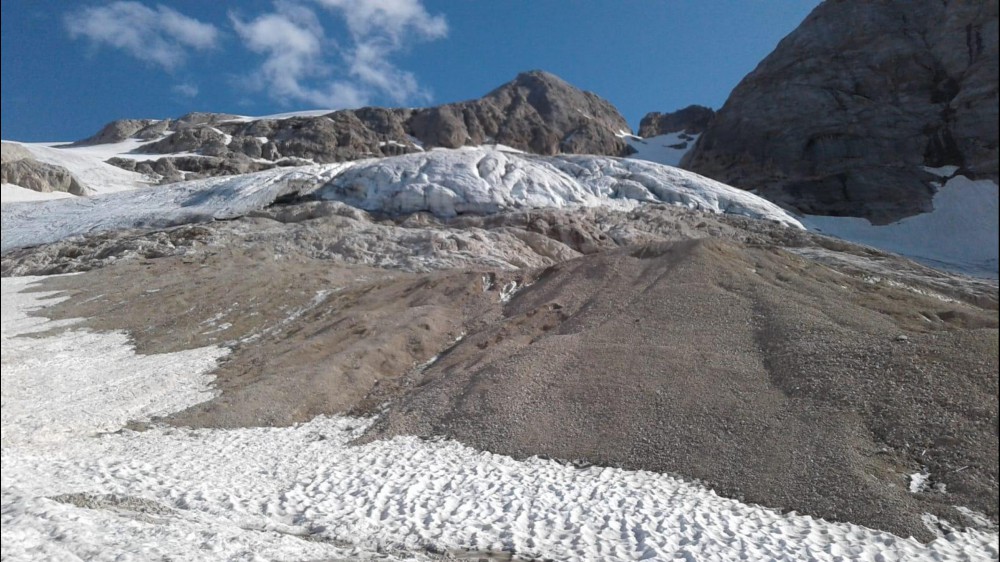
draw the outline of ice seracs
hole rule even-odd
[[[373,212],[393,214],[428,212],[444,218],[463,214],[490,214],[507,210],[611,205],[632,206],[644,203],[666,203],[714,213],[730,213],[777,222],[793,228],[803,228],[797,220],[777,206],[754,195],[689,172],[653,163],[610,157],[569,155],[545,157],[507,151],[500,146],[438,150],[387,158],[269,170],[257,173],[184,182],[153,188],[92,197],[3,206],[2,250],[48,243],[71,236],[125,228],[154,228],[180,224],[234,218],[267,206],[282,197],[336,200]]]

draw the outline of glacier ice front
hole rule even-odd
[[[160,228],[172,225],[236,218],[267,206],[282,197],[316,198],[340,201],[373,212],[392,214],[428,212],[443,218],[464,214],[489,214],[516,209],[607,205],[632,206],[647,202],[667,203],[714,213],[730,213],[776,222],[800,229],[802,224],[775,204],[744,191],[686,171],[654,163],[610,157],[570,155],[546,157],[507,151],[497,146],[456,149],[437,149],[423,153],[360,161],[269,170],[252,174],[206,179],[90,197],[7,205],[2,206],[2,251],[53,242],[72,236],[126,228]]]

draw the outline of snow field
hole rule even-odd
[[[646,138],[624,133],[620,135],[635,152],[629,158],[649,161],[671,166],[678,166],[684,155],[692,149],[700,134],[689,135],[683,132],[675,132]],[[691,137],[690,140],[682,137]],[[684,148],[674,148],[680,146]]]
[[[942,267],[968,274],[997,278],[998,272],[998,257],[1000,253],[998,211],[999,191],[997,184],[989,180],[972,180],[960,175],[951,178],[938,190],[933,199],[934,211],[903,219],[890,225],[875,226],[865,219],[850,217],[804,216],[803,221],[810,229],[857,243],[864,244],[905,255],[936,267]],[[954,172],[953,167],[946,167],[941,173]]]
[[[40,192],[29,189],[13,184],[4,183],[0,185],[0,201],[4,204],[15,202],[29,202],[68,198],[76,197],[74,195],[64,192]]]
[[[3,278],[2,334],[3,354],[2,397],[2,446],[57,443],[97,433],[118,430],[131,420],[143,420],[175,412],[215,396],[209,387],[212,379],[207,373],[227,351],[221,348],[210,347],[165,354],[142,356],[136,354],[127,335],[119,332],[99,333],[73,328],[74,321],[53,322],[26,313],[65,299],[49,293],[20,293],[39,277]],[[57,336],[27,338],[22,335],[61,329]]]
[[[3,411],[2,528],[5,560],[71,559],[142,560],[165,557],[206,560],[291,560],[336,558],[431,559],[428,550],[490,552],[503,551],[562,560],[670,560],[977,560],[998,558],[997,533],[953,532],[927,545],[864,528],[778,512],[718,497],[710,491],[661,474],[596,467],[581,469],[538,458],[522,461],[478,451],[450,441],[424,441],[410,437],[350,446],[372,420],[324,416],[294,427],[190,430],[159,427],[140,433],[125,430],[92,437],[91,431],[113,431],[138,411],[147,416],[208,398],[209,371],[221,352],[213,348],[183,352],[203,354],[170,374],[156,370],[179,362],[173,354],[138,357],[118,334],[82,336],[69,325],[26,316],[50,302],[51,294],[23,292],[36,278],[4,278],[3,285]],[[159,398],[118,392],[120,371],[180,390],[188,398],[159,406]],[[101,418],[96,422],[78,417],[63,405],[76,403],[79,410],[97,407],[78,396],[82,380],[90,387],[84,393],[100,397]],[[43,431],[26,416],[7,416],[8,403],[43,414]],[[45,393],[33,392],[33,385],[45,385]],[[113,354],[115,360],[86,360]]]

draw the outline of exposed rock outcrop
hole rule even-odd
[[[2,143],[2,163],[0,163],[0,180],[6,184],[12,184],[38,192],[65,192],[75,195],[90,195],[91,191],[70,172],[63,167],[36,160],[29,151],[22,146],[14,143]]]
[[[100,144],[115,143],[123,141],[131,137],[146,138],[138,133],[150,127],[162,123],[161,127],[166,128],[166,122],[152,119],[121,119],[109,123],[102,128],[99,132],[92,136],[82,140],[72,143],[72,146],[88,146]]]
[[[672,133],[681,132],[691,135],[701,134],[705,131],[715,114],[714,110],[708,107],[697,105],[691,105],[685,108],[672,112],[665,113],[651,112],[644,116],[640,122],[638,135],[645,138]]]
[[[880,223],[930,210],[935,178],[922,167],[958,166],[967,177],[998,179],[998,4],[996,0],[976,2],[898,1],[881,2],[835,1],[821,3],[734,91],[683,163],[683,167],[736,186],[757,190],[768,198],[812,214],[862,216]]]
[[[336,111],[325,115],[251,119],[226,114],[192,113],[173,121],[125,120],[113,122],[96,135],[77,144],[119,142],[125,138],[160,139],[142,146],[137,152],[148,154],[194,153],[217,158],[193,169],[176,160],[172,164],[181,172],[181,176],[164,176],[165,181],[209,175],[222,175],[244,167],[239,161],[246,158],[276,162],[283,158],[305,159],[319,164],[417,152],[434,147],[456,147],[497,143],[538,154],[550,155],[561,153],[624,155],[631,151],[618,134],[631,131],[627,123],[613,105],[594,94],[580,90],[548,72],[534,71],[520,74],[515,79],[479,99],[420,109],[366,107],[361,109]],[[110,162],[116,165],[136,170],[124,158]]]

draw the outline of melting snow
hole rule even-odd
[[[697,559],[702,560],[960,560],[997,558],[997,533],[945,530],[928,546],[882,532],[770,510],[719,497],[710,491],[661,474],[596,467],[581,469],[538,458],[521,462],[444,441],[429,442],[409,437],[349,447],[372,420],[322,417],[296,427],[188,430],[157,427],[142,433],[124,430],[93,437],[93,431],[113,431],[135,417],[179,409],[206,397],[209,370],[221,353],[214,347],[167,355],[136,356],[120,334],[96,334],[26,315],[50,302],[51,294],[23,292],[34,278],[4,278],[3,286],[3,365],[2,532],[5,560],[71,559],[116,560],[181,559],[190,560],[429,559],[428,550],[458,553],[513,552],[521,556],[573,560]],[[55,327],[68,330],[38,335]]]

